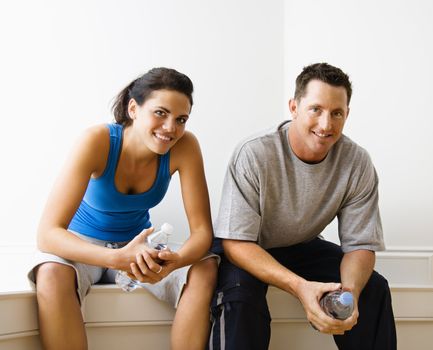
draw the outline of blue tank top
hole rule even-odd
[[[108,124],[110,135],[110,148],[106,167],[102,175],[95,179],[90,179],[85,195],[69,226],[70,230],[98,239],[117,242],[130,240],[144,229],[151,227],[149,209],[157,205],[166,194],[171,179],[169,167],[170,152],[159,156],[159,162],[156,179],[152,186],[148,191],[138,194],[125,194],[118,191],[115,186],[114,178],[121,150],[123,133],[123,126],[116,124]]]

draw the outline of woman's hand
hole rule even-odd
[[[114,251],[118,254],[117,263],[114,268],[128,272],[131,272],[131,263],[136,263],[138,255],[142,255],[154,259],[158,259],[158,251],[149,247],[146,242],[147,237],[153,232],[154,228],[148,228],[150,229],[145,229],[139,234],[132,239],[128,244],[123,247]]]
[[[158,282],[164,278],[179,266],[180,258],[179,254],[168,249],[165,249],[161,251],[153,250],[152,248],[153,253],[157,251],[157,255],[156,259],[148,254],[148,252],[144,252],[140,254],[137,254],[137,259],[135,263],[131,263],[130,265],[132,273],[128,276],[143,283],[149,283],[153,284]]]

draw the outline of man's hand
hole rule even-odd
[[[319,303],[325,293],[337,290],[341,288],[341,284],[337,283],[327,283],[313,282],[304,280],[296,287],[296,295],[300,301],[306,313],[307,318],[314,328],[323,333],[336,335],[340,335],[349,330],[357,323],[358,314],[357,303],[354,299],[354,310],[351,316],[345,320],[341,320],[335,319],[327,315],[322,309]]]

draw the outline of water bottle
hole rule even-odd
[[[339,290],[331,292],[324,295],[320,301],[320,305],[326,314],[336,319],[343,320],[347,319],[352,314],[353,310],[353,296],[350,292]]]
[[[168,246],[169,237],[173,232],[173,226],[167,223],[164,223],[159,231],[153,233],[147,236],[147,240],[146,244],[150,247],[154,249],[159,250],[166,249]],[[135,289],[140,286],[140,282],[136,280],[130,278],[125,271],[119,270],[116,275],[115,280],[116,284],[123,290],[129,292]]]

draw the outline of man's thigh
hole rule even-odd
[[[286,247],[269,249],[268,252],[280,263],[295,273],[308,280],[323,282],[340,282],[340,265],[343,254],[341,248],[336,244],[318,238],[308,242]],[[256,304],[266,297],[268,286],[267,284],[259,280],[244,270],[231,263],[223,254],[219,268],[218,279],[215,302],[219,304],[223,301],[243,301]]]
[[[219,304],[223,301],[243,301],[256,304],[259,299],[265,298],[268,286],[244,270],[233,264],[223,255],[221,258],[218,274],[218,280],[216,292],[216,300]]]
[[[269,249],[268,252],[281,264],[298,275],[310,281],[327,282],[340,282],[340,266],[343,254],[340,246],[328,241],[318,238],[311,241],[287,247]]]

